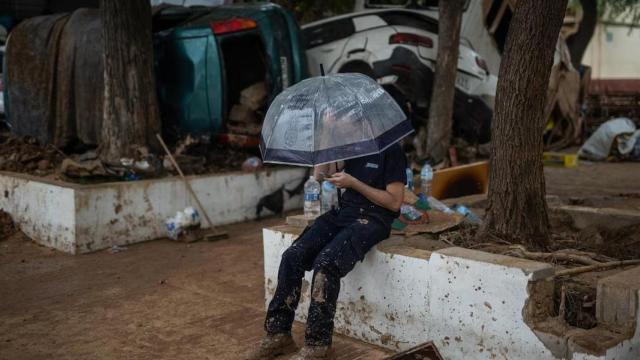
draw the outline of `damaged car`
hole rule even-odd
[[[213,9],[201,7],[170,7],[160,10],[154,17],[155,31],[155,50],[159,97],[163,118],[175,123],[181,132],[216,134],[220,142],[240,142],[248,146],[256,145],[266,107],[278,93],[308,76],[300,29],[291,13],[274,3],[240,5],[220,6]]]
[[[417,11],[404,9],[381,9],[354,13],[338,16],[307,24],[302,27],[306,46],[310,74],[318,75],[321,63],[328,73],[359,72],[378,80],[392,95],[405,110],[413,109],[416,116],[426,116],[431,98],[437,54],[438,23],[436,19]],[[461,41],[456,82],[454,117],[454,133],[472,142],[481,143],[489,140],[493,103],[498,78],[491,74],[484,59],[467,44]]]
[[[187,134],[200,135],[222,143],[232,142],[244,146],[257,146],[262,118],[270,101],[284,89],[308,76],[306,59],[300,29],[290,12],[275,4],[263,3],[210,7],[198,6],[188,7],[164,5],[153,8],[152,23],[156,85],[164,132],[169,138]],[[10,109],[16,109],[7,118],[14,134],[36,137],[42,144],[53,144],[61,148],[76,142],[87,145],[99,144],[104,90],[103,81],[102,23],[98,9],[79,9],[73,12],[42,16],[24,20],[15,30],[7,48],[5,80],[4,85]]]

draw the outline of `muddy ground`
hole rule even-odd
[[[19,235],[0,242],[0,359],[225,359],[238,359],[263,336],[262,326],[264,318],[264,285],[261,228],[281,223],[281,218],[225,227],[231,238],[222,241],[187,244],[161,240],[131,246],[125,251],[113,254],[103,251],[86,255],[72,256],[38,246]],[[341,359],[382,359],[387,351],[341,336],[334,336],[334,344]],[[294,331],[297,342],[302,343],[303,326],[296,323]]]
[[[19,234],[0,241],[0,359],[241,359],[246,350],[261,338],[264,313],[264,289],[261,227],[279,224],[284,220],[277,218],[259,222],[249,222],[224,228],[232,235],[228,240],[187,244],[161,240],[131,246],[125,251],[113,254],[106,251],[76,256],[69,255],[38,246]],[[640,163],[583,165],[575,169],[549,168],[545,171],[549,193],[561,196],[607,196],[640,193]],[[387,354],[384,350],[341,336],[336,336],[334,342],[341,359],[381,359]],[[586,317],[573,321],[579,325],[589,326],[591,309],[585,308]],[[295,325],[296,340],[301,341],[303,329],[299,323]],[[584,316],[579,310],[567,316]],[[603,271],[590,276],[596,277],[608,274]]]

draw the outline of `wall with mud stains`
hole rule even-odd
[[[572,338],[564,334],[544,339],[544,333],[536,332],[527,324],[535,312],[552,300],[548,291],[553,291],[553,283],[546,280],[555,273],[549,264],[455,247],[430,252],[423,250],[402,250],[400,255],[389,243],[399,239],[389,239],[379,244],[342,280],[335,325],[337,332],[397,351],[404,350],[428,341],[434,341],[445,359],[557,359],[548,340],[557,341],[564,355],[560,358],[585,359],[640,359],[640,331],[636,330],[632,337],[617,344],[611,344],[604,354],[594,354],[572,345]],[[288,227],[274,227],[263,230],[266,306],[275,291],[278,268],[281,256],[301,230]],[[301,303],[295,316],[298,321],[305,321],[309,300],[311,272],[305,276]]]
[[[189,195],[183,182],[178,177],[149,180],[88,185],[79,185],[45,180],[21,174],[0,173],[0,208],[10,213],[21,229],[32,239],[40,244],[70,253],[84,253],[107,248],[116,245],[125,245],[165,237],[166,233],[164,221],[187,206],[198,207]],[[305,170],[300,168],[282,168],[254,173],[231,173],[216,175],[188,177],[192,187],[215,225],[229,224],[256,218],[256,205],[261,197],[285,186],[290,190],[304,178]],[[302,201],[299,195],[290,198],[285,194],[284,210],[301,209]],[[203,227],[207,221],[201,215]]]

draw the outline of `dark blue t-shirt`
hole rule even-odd
[[[404,153],[400,145],[396,143],[381,153],[348,160],[345,161],[344,171],[354,177],[366,184],[377,189],[385,190],[388,184],[395,182],[400,182],[406,185],[406,173],[407,161]],[[352,189],[348,189],[342,194],[341,205],[344,208],[353,207],[362,209],[365,214],[378,218],[383,221],[388,225],[400,214],[387,209],[373,203],[360,193]]]

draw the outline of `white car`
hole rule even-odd
[[[310,73],[318,76],[321,64],[327,73],[350,72],[358,72],[366,74],[379,81],[396,99],[402,105],[407,102],[424,114],[429,105],[432,90],[436,58],[437,58],[438,20],[418,11],[403,9],[382,9],[346,14],[307,24],[302,27],[305,39]],[[471,48],[460,44],[454,112],[454,131],[458,135],[473,141],[483,142],[488,140],[490,131],[490,123],[497,82],[496,76],[490,74],[484,59]]]

